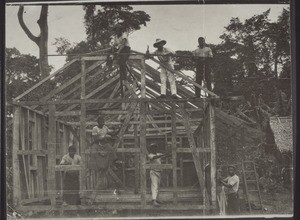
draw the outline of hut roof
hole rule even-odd
[[[293,140],[292,121],[292,117],[290,116],[288,117],[270,117],[270,124],[273,134],[274,134],[275,142],[278,148],[281,152],[289,151],[293,151]]]

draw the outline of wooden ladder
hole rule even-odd
[[[263,209],[261,195],[259,186],[258,177],[255,164],[253,161],[244,161],[246,162],[242,162],[242,171],[243,175],[244,189],[247,201],[248,206],[249,208],[249,212],[252,213],[252,209],[251,204],[259,203],[261,211]],[[258,200],[255,200],[250,197],[249,193],[252,194],[252,193],[256,193],[258,196]]]

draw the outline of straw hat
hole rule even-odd
[[[161,43],[164,45],[167,43],[166,40],[163,40],[158,38],[157,40],[156,38],[156,42],[153,44],[154,45],[152,46],[157,48],[158,44],[162,44]]]

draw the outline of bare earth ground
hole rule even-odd
[[[152,210],[140,211],[134,210],[136,211],[125,210],[116,212],[112,210],[98,210],[86,212],[65,212],[62,217],[57,213],[47,213],[47,215],[44,213],[36,213],[30,217],[35,219],[40,218],[59,218],[64,219],[69,217],[70,218],[80,219],[81,218],[105,218],[110,217],[114,218],[121,217],[140,217],[145,216],[149,217],[176,216],[196,216],[203,217],[202,211],[192,210],[194,211],[175,211],[157,210],[157,212],[155,208]],[[253,215],[272,215],[293,214],[293,206],[292,193],[288,191],[284,192],[278,193],[261,193],[264,210],[251,211]],[[250,213],[245,210],[241,212],[241,215],[249,215]],[[218,216],[218,210],[213,214]]]

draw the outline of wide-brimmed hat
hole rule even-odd
[[[159,43],[160,45],[162,43],[164,45],[168,42],[166,40],[158,39],[160,38],[156,39],[156,41],[153,45],[153,47],[157,47]]]

